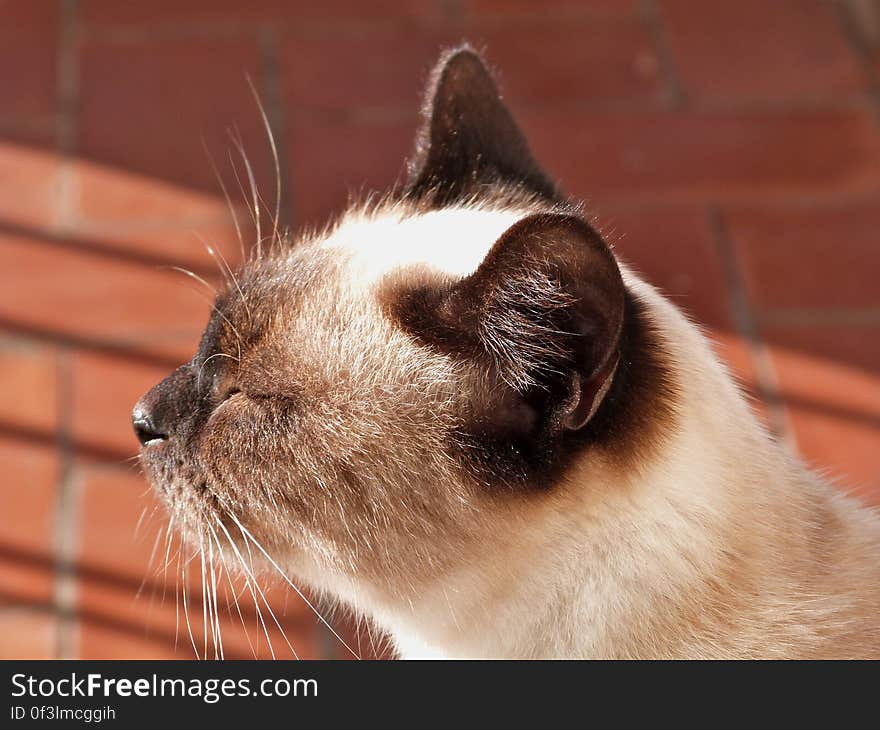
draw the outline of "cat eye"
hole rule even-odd
[[[235,395],[239,394],[243,395],[246,399],[253,402],[268,401],[278,397],[272,394],[261,392],[245,391],[235,386],[230,386],[217,395],[217,403],[218,406],[231,398]]]
[[[230,383],[227,379],[218,374],[214,374],[211,379],[210,388],[205,395],[213,401],[218,406],[236,394],[241,392],[240,388],[234,383]]]
[[[230,386],[224,390],[219,393],[217,400],[218,400],[218,404],[224,402],[233,396],[242,392],[241,389],[235,386]]]

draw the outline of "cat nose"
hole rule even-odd
[[[194,377],[191,362],[178,368],[139,399],[132,412],[132,421],[135,434],[141,445],[172,439],[179,433],[183,414],[194,411],[198,405],[193,386]]]
[[[134,407],[132,415],[132,421],[135,434],[141,444],[145,446],[148,442],[167,439],[168,435],[161,430],[156,424],[152,414],[140,403]]]

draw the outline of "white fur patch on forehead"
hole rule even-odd
[[[529,212],[525,210],[506,210],[471,207],[455,207],[422,213],[412,213],[390,210],[373,213],[350,213],[321,245],[326,248],[341,248],[352,254],[352,263],[363,283],[372,282],[394,269],[416,264],[421,264],[455,277],[464,277],[475,271],[493,245],[507,229]]]

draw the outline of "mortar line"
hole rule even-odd
[[[872,50],[870,42],[861,30],[855,11],[848,2],[840,2],[834,4],[844,40],[860,65],[865,77],[867,84],[866,96],[876,119],[880,122],[880,84],[872,59]]]
[[[669,42],[665,24],[662,18],[662,13],[655,0],[642,0],[640,7],[640,16],[647,26],[658,59],[659,73],[665,99],[665,106],[672,110],[679,110],[685,107],[687,103],[687,96],[681,82]]]
[[[778,377],[768,348],[762,338],[746,291],[742,266],[731,238],[726,219],[720,209],[713,205],[708,208],[708,221],[715,247],[720,257],[724,274],[729,308],[735,330],[745,341],[755,373],[758,395],[766,405],[771,433],[778,439],[796,450],[797,445],[785,405],[780,395]]]
[[[53,605],[58,618],[55,653],[60,659],[73,658],[76,652],[76,612],[77,590],[75,561],[78,526],[78,504],[72,432],[73,404],[73,349],[67,345],[59,347],[56,376],[58,386],[57,449],[59,464],[54,524],[55,578],[53,588]],[[59,234],[71,229],[73,215],[73,157],[76,137],[75,112],[78,87],[77,46],[77,0],[58,0],[58,12],[57,102],[58,108],[56,144],[60,162],[56,203],[55,229]]]

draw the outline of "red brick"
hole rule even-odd
[[[9,339],[0,341],[0,380],[4,385],[0,395],[0,419],[6,427],[13,429],[36,430],[49,434],[56,428],[58,412],[57,354],[54,348]]]
[[[187,281],[175,273],[76,251],[72,248],[11,236],[0,236],[0,270],[7,272],[0,295],[0,318],[22,326],[70,336],[97,339],[130,346],[148,347],[172,357],[187,359],[196,346],[211,306],[198,285]]]
[[[861,204],[827,205],[767,210],[740,210],[729,214],[730,228],[744,271],[751,299],[761,308],[785,308],[880,307],[880,290],[877,285],[877,272],[880,268],[880,248],[877,244],[877,232],[880,228],[880,208],[875,202]]]
[[[170,612],[167,593],[165,602],[160,604],[162,586],[156,584],[152,570],[164,564],[164,545],[159,545],[154,554],[152,549],[164,518],[142,479],[124,469],[86,469],[82,486],[81,521],[77,563],[80,577],[77,598],[77,611],[79,619],[79,657],[84,658],[172,658],[174,654],[174,594],[172,588]],[[150,582],[139,597],[140,582],[148,577]],[[142,512],[147,517],[141,521]]]
[[[142,226],[172,226],[195,225],[204,220],[219,220],[228,209],[218,184],[216,191],[199,190],[186,185],[168,181],[160,175],[152,176],[132,172],[123,165],[102,164],[80,159],[72,165],[76,186],[74,215],[80,229],[87,231],[96,228],[127,225]],[[210,169],[207,157],[202,163]],[[198,134],[193,143],[198,145]]]
[[[0,142],[0,220],[11,226],[31,228],[42,231],[52,227],[56,219],[60,164],[51,139],[44,135],[42,141],[36,140],[23,141],[18,135],[4,135]]]
[[[880,331],[877,327],[859,328],[805,328],[767,329],[764,336],[772,345],[772,353],[780,384],[780,393],[788,408],[799,448],[809,463],[829,473],[846,491],[852,491],[870,503],[880,506],[880,451],[877,447],[880,430]]]
[[[238,0],[188,0],[185,4],[174,0],[156,0],[148,5],[114,0],[82,0],[81,15],[86,27],[102,29],[129,28],[133,26],[152,27],[194,27],[200,29],[238,27],[256,23],[283,22],[291,24],[316,23],[339,24],[347,21],[410,20],[421,18],[432,19],[438,17],[440,3],[429,0],[383,0],[366,4],[355,0],[332,0],[320,3],[296,2],[289,0],[253,0],[244,4]]]
[[[156,0],[148,5],[134,2],[119,2],[115,0],[83,0],[80,4],[80,16],[85,27],[92,29],[117,29],[121,27],[144,26],[151,28],[166,26],[179,27],[183,24],[220,25],[273,21],[282,16],[284,7],[291,4],[282,0],[253,0],[247,3],[242,3],[235,0],[189,0],[185,4],[171,0]]]
[[[487,60],[498,69],[503,94],[513,103],[524,105],[546,103],[577,105],[583,103],[636,100],[650,101],[658,96],[659,88],[659,63],[648,28],[637,20],[589,20],[549,24],[532,23],[513,26],[493,25],[476,27],[469,35],[478,46],[485,47]]]
[[[570,111],[517,109],[537,158],[574,193],[601,202],[627,203],[736,200],[767,200],[810,194],[876,190],[880,181],[880,142],[872,116],[861,112],[826,110],[792,112],[684,113],[575,113]]]
[[[0,25],[0,63],[8,71],[0,76],[0,119],[23,117],[49,116],[54,114],[56,101],[57,40],[58,36],[57,19],[58,4],[53,2],[35,2],[31,0],[11,0],[3,4],[4,21]]]
[[[50,600],[54,573],[53,532],[57,470],[57,461],[53,449],[3,437],[0,440],[0,464],[4,476],[0,484],[0,513],[5,517],[0,522],[0,605],[7,606],[45,604]],[[5,634],[0,631],[0,648],[5,644]]]
[[[0,660],[23,659],[55,659],[55,646],[57,631],[57,619],[50,614],[20,609],[0,611]]]
[[[368,30],[357,28],[331,28],[319,33],[292,32],[285,40],[281,51],[288,107],[292,116],[315,111],[338,114],[355,111],[391,109],[414,115],[421,104],[422,86],[442,47],[454,41],[455,37],[417,29],[404,29],[383,26]]]
[[[196,218],[225,212],[225,204],[202,143],[203,139],[222,170],[229,170],[225,155],[232,147],[227,130],[238,127],[262,192],[268,197],[274,179],[263,124],[246,80],[248,74],[259,85],[260,57],[256,40],[194,38],[121,42],[89,41],[82,46],[78,150],[90,163],[77,169],[81,214],[89,218],[154,217],[163,213],[168,216]],[[233,175],[225,174],[227,185],[236,191]]]
[[[83,501],[83,527],[80,542],[79,563],[81,582],[79,598],[80,632],[80,657],[85,658],[192,658],[193,652],[183,612],[182,597],[175,607],[177,578],[177,541],[170,554],[171,564],[167,573],[162,568],[165,557],[164,542],[150,561],[156,534],[166,519],[162,507],[142,522],[134,538],[132,533],[143,508],[149,516],[157,501],[148,493],[145,497],[143,480],[117,468],[88,469],[85,477]],[[315,657],[314,623],[298,598],[276,588],[264,592],[293,646],[301,656]],[[218,599],[225,656],[229,658],[251,658],[253,654],[235,608],[227,614],[224,590],[221,586]],[[190,623],[200,654],[204,646],[200,562],[197,558],[189,565],[187,580]],[[258,656],[269,657],[265,638],[258,640],[258,619],[248,599],[243,596],[241,602],[248,635]],[[291,657],[290,651],[263,607],[264,617],[270,628],[270,637],[279,657]],[[138,589],[145,575],[148,579],[138,597]],[[209,657],[213,655],[213,644],[209,636]]]
[[[758,99],[776,102],[783,98],[843,96],[856,94],[864,90],[866,83],[865,74],[847,44],[833,4],[820,0],[779,0],[770,3],[759,0],[741,0],[735,3],[696,3],[685,0],[662,0],[662,8],[668,41],[671,47],[675,64],[687,93],[699,99]]]
[[[744,393],[752,402],[753,409],[766,425],[768,421],[766,407],[760,400],[758,381],[752,354],[752,346],[744,337],[729,330],[719,329],[706,330],[706,334],[710,339],[716,354],[727,367]]]
[[[616,254],[678,306],[702,324],[715,328],[730,329],[731,323],[728,296],[723,268],[708,225],[708,217],[702,211],[639,211],[615,213],[600,217],[599,224],[607,233],[606,237],[614,244]]]
[[[410,123],[374,124],[347,122],[333,122],[292,125],[289,146],[295,224],[323,222],[327,215],[342,208],[351,192],[381,190],[393,183],[403,171],[404,159],[410,154],[415,131],[415,118]]]
[[[586,20],[561,26],[544,24],[514,25],[481,24],[467,34],[471,41],[486,49],[488,61],[500,71],[503,90],[514,101],[572,103],[652,97],[656,93],[658,64],[647,28],[633,20],[600,21]],[[365,31],[361,28],[329,28],[322,33],[291,32],[283,45],[283,60],[289,106],[293,114],[316,110],[335,114],[389,109],[412,113],[418,108],[424,82],[442,47],[461,42],[457,31],[406,29],[382,26]],[[375,48],[394,48],[392,53],[376,53]]]
[[[758,415],[766,422],[767,418],[763,404],[757,401],[757,379],[749,345],[737,332],[731,314],[731,305],[723,265],[709,226],[708,217],[703,211],[671,210],[667,211],[641,210],[605,214],[599,217],[599,225],[613,246],[618,257],[702,327],[712,342],[717,355],[724,361],[750,398]]]
[[[137,400],[149,389],[169,374],[170,368],[140,363],[115,356],[80,352],[75,355],[73,361],[73,402],[72,425],[75,442],[85,447],[95,447],[102,452],[118,453],[121,458],[137,452],[138,444],[131,426],[131,411]]]
[[[239,241],[231,215],[226,213],[218,219],[194,220],[188,225],[181,222],[167,223],[163,221],[126,225],[127,218],[121,218],[119,223],[91,224],[81,224],[76,227],[75,237],[90,246],[131,255],[134,259],[152,260],[168,266],[179,265],[200,275],[215,286],[223,283],[225,266],[223,260],[235,271],[242,259],[241,250],[249,251],[256,239],[247,211],[241,210],[237,213],[242,233],[243,246]],[[217,258],[211,255],[206,246],[213,248]]]
[[[637,16],[639,10],[638,3],[633,0],[551,0],[547,2],[536,3],[531,0],[463,0],[461,4],[465,17],[474,20],[520,21],[525,20],[539,21],[551,18],[556,21],[586,17],[597,18]]]
[[[175,557],[172,551],[170,570],[163,580],[163,570],[148,570],[145,562],[140,566],[148,576],[153,576],[138,596],[135,578],[137,571],[133,565],[120,587],[104,581],[85,581],[82,588],[81,619],[79,654],[81,658],[110,659],[191,659],[205,656],[204,614],[202,604],[200,563],[197,558],[190,566],[191,573],[187,577],[187,609],[185,613]],[[248,592],[238,598],[245,627],[233,605],[227,611],[227,602],[233,600],[224,575],[218,587],[218,601],[224,657],[228,659],[271,659],[272,655]],[[317,658],[310,622],[301,615],[285,614],[276,597],[265,594],[296,653],[302,658]],[[261,609],[275,654],[279,658],[296,658],[262,604]],[[213,636],[208,628],[207,658],[214,658]],[[157,557],[157,561],[164,561],[164,553]],[[185,621],[189,613],[189,629]]]

